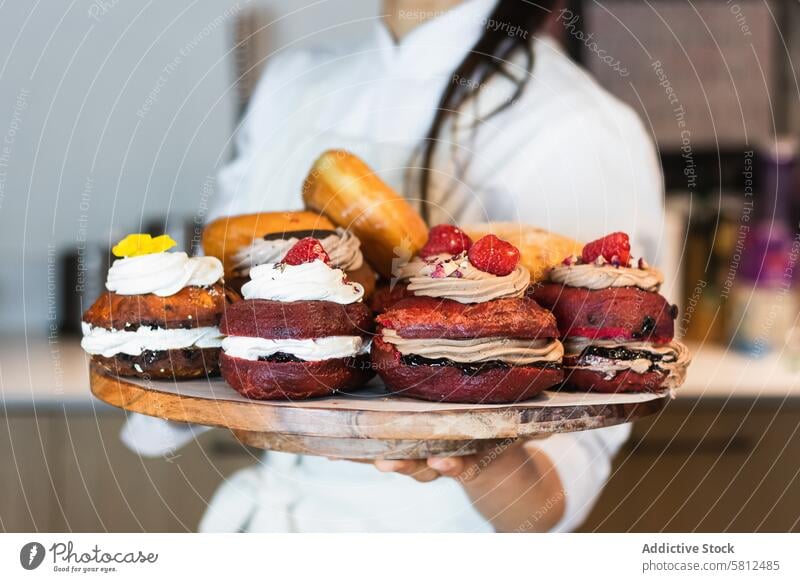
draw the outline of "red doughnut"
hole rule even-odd
[[[332,395],[336,391],[358,389],[374,375],[367,356],[324,360],[311,362],[291,362],[253,361],[230,356],[223,352],[220,356],[220,370],[225,381],[242,395],[250,399],[293,400]]]
[[[333,336],[365,336],[372,332],[374,324],[370,310],[364,303],[356,303],[345,305],[327,301],[306,301],[284,302],[255,299],[239,301],[228,306],[220,323],[222,333],[229,336],[256,337],[267,339],[309,339]]]
[[[467,373],[454,366],[406,365],[395,347],[377,338],[373,340],[371,355],[373,367],[384,381],[388,390],[398,395],[438,402],[471,403],[511,403],[530,399],[546,389],[562,381],[563,375],[560,366],[514,366],[491,368],[472,374]]]
[[[661,342],[672,341],[674,333],[674,320],[677,316],[677,308],[671,305],[659,293],[644,291],[635,287],[626,287],[592,290],[551,283],[531,286],[528,291],[529,296],[554,313],[562,337],[583,337],[593,339],[614,339]]]
[[[464,304],[451,300],[426,297],[413,297],[400,300],[375,319],[384,327],[394,330],[403,338],[416,339],[440,338],[457,339],[495,337],[504,337],[524,339],[549,338],[559,337],[555,317],[530,298],[508,298],[473,304]]]
[[[413,296],[412,292],[408,291],[406,283],[398,283],[390,288],[389,284],[384,283],[377,286],[375,291],[371,299],[370,304],[371,309],[376,313],[381,313],[393,306],[395,303],[404,298]]]
[[[587,369],[579,369],[564,367],[565,376],[564,383],[565,388],[586,391],[607,393],[630,392],[655,392],[662,389],[663,383],[667,376],[666,372],[653,371],[642,374],[628,370],[617,372],[613,378],[606,379],[604,373]]]

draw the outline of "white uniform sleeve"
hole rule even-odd
[[[618,103],[609,103],[607,108],[588,108],[585,114],[572,116],[563,123],[552,123],[544,135],[538,135],[505,165],[502,189],[510,194],[513,216],[507,210],[505,216],[491,217],[496,220],[517,220],[534,224],[587,241],[614,231],[625,231],[631,236],[632,253],[657,262],[663,222],[663,179],[654,146],[643,125],[632,111]],[[576,433],[556,435],[530,444],[546,453],[554,464],[563,486],[566,504],[564,517],[553,531],[569,532],[580,526],[590,512],[610,474],[611,461],[630,434],[630,424]],[[554,210],[549,215],[546,209],[551,203]]]
[[[212,427],[172,422],[157,418],[138,414],[131,414],[128,418],[120,433],[120,440],[131,450],[145,457],[169,456],[175,451],[181,448]]]
[[[623,425],[574,433],[557,434],[542,440],[531,441],[529,445],[538,449],[545,453],[553,463],[562,485],[565,504],[564,516],[551,531],[556,532],[571,532],[578,528],[590,513],[611,471],[611,460],[629,437],[631,429],[629,423]]]

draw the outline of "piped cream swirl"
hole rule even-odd
[[[549,277],[550,281],[572,287],[577,287],[595,290],[608,288],[629,287],[637,287],[646,291],[658,291],[663,281],[663,275],[657,268],[641,268],[619,267],[607,264],[601,266],[591,263],[589,264],[559,265],[551,269]]]
[[[190,257],[184,252],[162,252],[115,260],[108,272],[106,288],[120,295],[137,295],[151,293],[162,297],[174,295],[184,288],[190,286],[208,286],[217,283],[223,275],[222,263],[214,257]]]
[[[407,282],[408,290],[419,296],[426,296],[453,300],[463,303],[480,303],[496,299],[523,296],[530,281],[530,274],[525,267],[519,266],[509,275],[499,276],[479,270],[471,264],[465,254],[455,256],[440,255],[427,260],[417,257],[399,268],[396,274],[400,280]]]
[[[288,252],[299,240],[296,236],[291,238],[271,240],[257,239],[253,240],[251,244],[241,249],[234,257],[236,263],[234,267],[238,275],[247,276],[252,268],[259,265],[269,263],[280,263]],[[360,241],[351,232],[341,228],[336,228],[336,234],[331,234],[319,240],[329,257],[331,265],[345,271],[353,271],[359,269],[363,264],[363,256],[360,249]]]
[[[318,259],[314,261],[297,265],[277,264],[269,263],[253,267],[250,272],[250,280],[242,286],[243,299],[261,299],[286,302],[299,301],[329,301],[341,304],[350,304],[360,301],[364,294],[363,286],[354,282],[348,282],[345,274],[341,269],[333,268]]]
[[[560,362],[564,352],[561,342],[555,339],[534,339],[490,338],[460,339],[412,339],[400,337],[395,330],[382,329],[382,340],[391,344],[403,355],[416,355],[432,359],[444,358],[460,363],[479,363],[493,361],[500,361],[514,365],[527,365],[537,363],[555,363]]]

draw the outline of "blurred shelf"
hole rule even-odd
[[[739,398],[755,399],[760,398],[800,398],[800,358],[795,359],[793,371],[791,358],[786,354],[769,354],[759,358],[754,358],[723,346],[712,344],[690,344],[693,360],[688,372],[686,383],[678,391],[679,397],[728,399]]]
[[[80,341],[78,337],[60,338],[52,342],[43,336],[27,337],[21,334],[13,336],[0,336],[0,406],[9,411],[53,408],[112,409],[93,397],[89,391],[88,360],[80,346]]]

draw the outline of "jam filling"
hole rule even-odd
[[[444,358],[427,358],[418,355],[410,354],[401,356],[401,362],[407,366],[453,367],[470,376],[496,369],[508,369],[514,367],[510,364],[497,360],[485,362],[468,363],[456,362],[452,360]],[[549,362],[541,362],[543,363],[528,364],[523,367],[550,368],[557,369],[561,367],[558,364]]]
[[[598,358],[621,361],[630,361],[638,359],[648,359],[651,363],[651,371],[665,372],[666,370],[659,365],[663,363],[670,363],[674,361],[674,356],[667,354],[658,354],[647,351],[631,349],[623,346],[608,347],[595,346],[591,345],[586,347],[576,359],[576,363],[571,365],[592,365],[591,358]]]
[[[649,360],[654,363],[662,361],[664,357],[663,355],[640,350],[634,350],[623,346],[605,347],[590,345],[585,348],[581,354],[581,358],[588,356],[592,356],[614,360],[632,360],[644,358]]]
[[[170,358],[169,352],[179,352],[187,361],[198,360],[202,361],[203,357],[201,348],[178,348],[173,350],[145,350],[139,355],[117,354],[113,357],[122,362],[127,362],[131,364],[138,364],[144,367],[153,365],[157,362],[166,358]]]
[[[304,363],[309,364],[310,362],[299,358],[291,354],[281,352],[277,352],[269,356],[260,356],[257,361],[275,363]],[[346,362],[347,367],[353,368],[361,370],[366,370],[371,368],[371,363],[368,357],[362,356],[360,357],[353,357],[343,358]]]
[[[268,356],[262,356],[258,358],[258,361],[262,361],[276,363],[301,363],[305,361],[293,355],[282,352],[277,352],[273,354]]]

